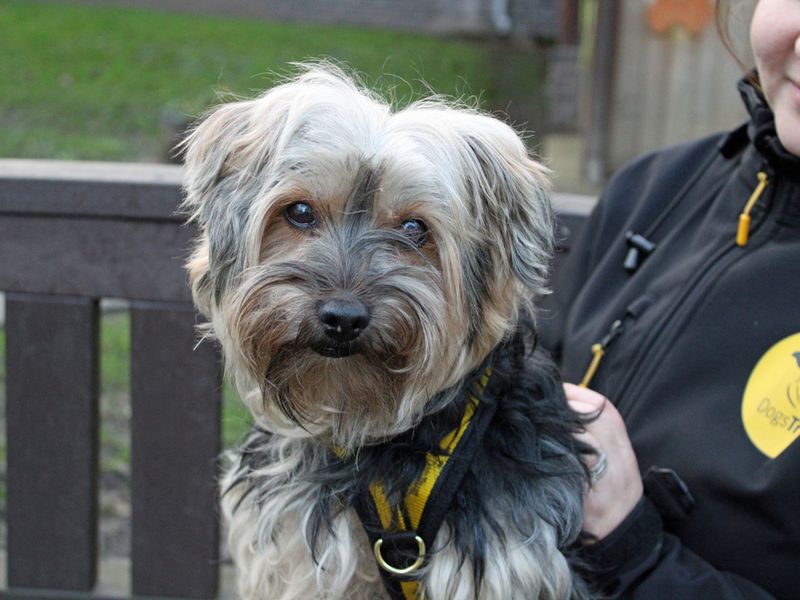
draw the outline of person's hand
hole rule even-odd
[[[587,424],[585,431],[577,436],[598,451],[598,456],[587,456],[588,466],[595,471],[594,481],[584,493],[584,531],[600,541],[613,531],[633,509],[642,497],[643,486],[635,454],[621,416],[611,402],[597,392],[565,382],[564,389],[569,406],[576,412],[592,415],[599,414],[596,419]],[[606,465],[601,466],[604,458]]]

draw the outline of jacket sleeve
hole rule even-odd
[[[618,528],[601,541],[584,547],[583,557],[590,572],[589,578],[609,597],[636,600],[661,600],[713,598],[717,600],[759,600],[775,598],[753,583],[737,575],[717,570],[703,559],[686,548],[676,537],[664,532],[660,516],[649,500],[644,497]]]

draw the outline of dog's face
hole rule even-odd
[[[512,129],[492,117],[436,102],[423,102],[397,112],[335,71],[313,68],[256,99],[222,106],[199,125],[186,144],[186,202],[202,234],[189,266],[195,300],[222,344],[229,373],[257,419],[268,428],[330,436],[332,442],[348,448],[408,429],[425,413],[436,409],[435,394],[457,383],[512,331],[534,295],[543,291],[552,243],[552,220],[542,167],[527,156],[524,146]]]

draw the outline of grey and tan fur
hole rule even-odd
[[[186,142],[186,206],[202,232],[189,265],[195,301],[222,346],[228,375],[254,416],[257,430],[247,447],[238,453],[224,483],[224,512],[230,526],[229,546],[238,568],[240,595],[244,599],[383,598],[384,592],[368,542],[349,500],[373,449],[417,427],[455,402],[466,378],[515,332],[522,318],[532,315],[531,299],[544,292],[553,236],[545,168],[529,157],[517,133],[494,117],[438,100],[424,100],[397,111],[334,66],[303,66],[299,75],[254,99],[222,105],[203,121]],[[544,478],[525,492],[537,506],[528,516],[509,518],[521,500],[496,491],[485,498],[485,519],[501,526],[479,528],[486,534],[460,548],[452,542],[461,521],[445,521],[423,576],[428,599],[578,598],[583,593],[560,549],[574,539],[580,527],[581,470],[576,455],[565,451],[566,479]],[[354,459],[345,465],[331,454],[332,446]],[[468,559],[478,544],[486,559],[478,564]],[[320,315],[333,305],[335,329]]]

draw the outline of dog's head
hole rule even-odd
[[[253,414],[267,427],[329,435],[334,443],[348,447],[385,437],[413,426],[424,413],[437,409],[437,393],[457,383],[512,331],[535,295],[543,292],[552,245],[552,219],[543,167],[530,158],[517,134],[501,121],[476,111],[429,99],[397,111],[335,68],[314,66],[255,99],[221,106],[197,127],[186,143],[186,204],[202,233],[189,266],[195,301],[223,345],[228,371]]]

